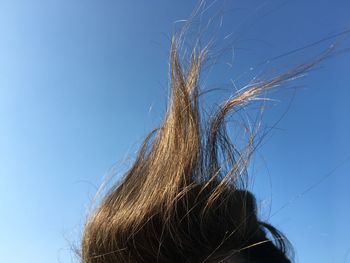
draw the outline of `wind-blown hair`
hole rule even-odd
[[[299,75],[313,66],[316,62],[300,66],[267,81],[259,81],[248,86],[223,103],[209,118],[200,113],[199,97],[201,93],[199,87],[201,67],[207,56],[207,49],[194,48],[189,63],[185,64],[180,58],[176,38],[172,38],[170,55],[170,79],[171,93],[167,113],[160,127],[150,133],[143,143],[134,162],[120,182],[111,189],[88,220],[85,227],[82,240],[81,256],[84,263],[162,262],[235,262],[239,263],[250,262],[291,262],[287,255],[289,245],[284,236],[269,223],[258,220],[255,197],[247,190],[246,177],[247,167],[255,148],[255,136],[252,132],[245,148],[239,151],[229,138],[225,123],[227,115],[244,106],[258,95]]]

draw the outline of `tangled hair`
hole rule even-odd
[[[207,49],[194,48],[187,65],[180,60],[177,41],[174,36],[170,52],[170,69],[171,95],[166,115],[160,127],[149,134],[143,143],[134,162],[121,181],[110,190],[86,224],[82,239],[81,256],[84,263],[164,262],[217,262],[252,263],[275,262],[284,263],[291,262],[287,255],[289,245],[284,236],[274,227],[258,218],[255,198],[246,188],[246,172],[249,161],[255,148],[254,134],[250,132],[248,142],[244,150],[238,151],[226,132],[225,121],[227,115],[242,107],[261,93],[278,86],[308,70],[318,61],[302,65],[267,81],[258,81],[244,88],[220,106],[207,118],[203,118],[199,105],[199,83],[201,67],[207,56]]]

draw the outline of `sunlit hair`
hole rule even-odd
[[[248,143],[240,152],[230,139],[226,130],[225,118],[256,98],[260,94],[298,76],[313,66],[317,61],[299,66],[283,74],[265,81],[258,81],[246,87],[219,106],[214,113],[206,116],[200,112],[199,97],[202,93],[199,89],[201,67],[206,59],[208,50],[195,47],[192,51],[190,61],[185,63],[180,59],[177,38],[173,37],[170,52],[170,78],[171,94],[166,115],[160,127],[150,133],[141,146],[134,162],[118,184],[111,189],[91,216],[86,224],[82,240],[81,256],[84,263],[160,262],[241,262],[291,262],[287,255],[289,244],[284,236],[274,227],[258,218],[256,202],[253,194],[248,191],[246,174],[248,165],[255,148],[255,135],[247,129]]]

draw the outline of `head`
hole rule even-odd
[[[199,98],[200,94],[199,85],[201,67],[206,58],[207,50],[193,49],[190,61],[184,65],[179,59],[176,39],[174,38],[171,45],[170,60],[171,95],[167,112],[160,127],[150,133],[141,146],[134,162],[118,184],[111,189],[88,220],[83,233],[81,252],[83,262],[88,263],[190,262],[203,262],[262,263],[267,262],[286,263],[291,261],[287,256],[288,241],[275,227],[258,219],[255,197],[247,189],[246,178],[246,170],[250,159],[255,149],[254,134],[250,133],[246,147],[239,152],[226,133],[225,118],[236,110],[244,106],[260,93],[277,86],[307,70],[311,65],[305,65],[282,75],[266,81],[260,81],[244,89],[218,107],[212,115],[206,116],[200,112]]]

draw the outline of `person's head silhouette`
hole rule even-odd
[[[173,38],[170,56],[171,96],[167,113],[160,128],[150,133],[142,145],[135,161],[120,183],[111,190],[88,221],[85,228],[82,243],[82,260],[87,263],[154,262],[252,262],[260,263],[266,262],[291,262],[287,255],[289,243],[279,231],[269,224],[258,219],[255,198],[245,187],[244,179],[248,163],[254,150],[254,134],[250,134],[248,142],[243,151],[238,151],[225,131],[225,116],[243,106],[257,95],[286,81],[299,75],[313,65],[313,63],[299,67],[282,75],[266,81],[260,81],[241,91],[221,105],[214,114],[204,118],[200,111],[198,98],[200,94],[199,81],[201,67],[206,55],[206,50],[194,49],[189,64],[184,66],[179,59],[177,44]]]

